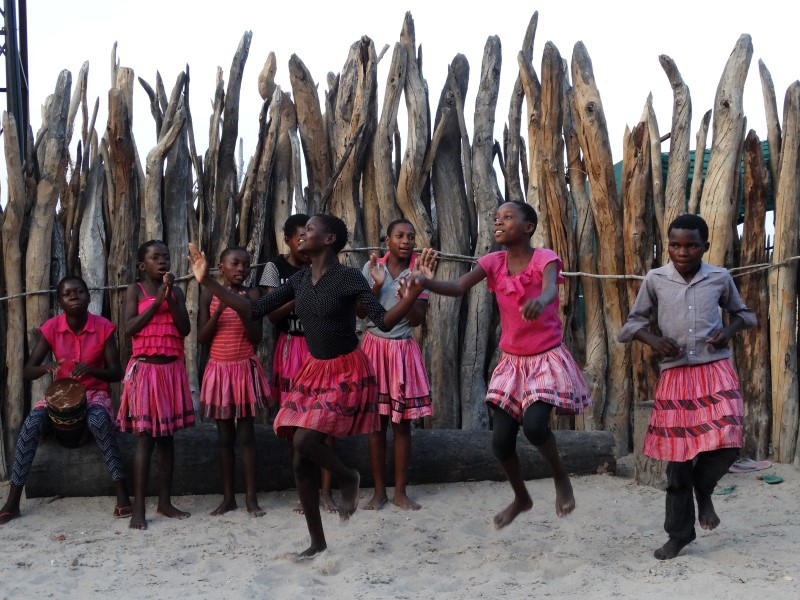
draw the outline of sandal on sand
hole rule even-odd
[[[772,474],[768,474],[760,477],[765,483],[770,484],[778,484],[783,482],[783,478],[777,475]]]
[[[113,513],[113,517],[116,519],[128,518],[132,516],[132,504],[127,506],[116,506]]]
[[[9,511],[4,512],[0,513],[0,525],[3,525],[20,516],[20,513],[13,513]]]
[[[729,473],[743,473],[763,470],[772,467],[772,463],[768,460],[760,461],[756,461],[749,458],[741,459],[734,462],[729,469]]]
[[[731,484],[723,487],[717,487],[713,492],[714,495],[729,495],[735,490],[736,486],[735,484]]]

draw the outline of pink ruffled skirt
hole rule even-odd
[[[655,401],[644,443],[644,453],[652,458],[669,461],[683,462],[693,459],[698,453],[723,448],[738,448],[742,446],[743,432],[743,402],[737,376],[728,358],[701,365],[677,367],[664,370],[660,375],[655,392]]]
[[[526,409],[534,402],[543,402],[554,405],[560,413],[580,413],[591,404],[586,384],[579,367],[563,344],[544,352],[533,355],[514,355],[503,352],[489,382],[486,403],[504,411],[520,422]]]
[[[305,360],[309,355],[308,347],[304,336],[297,336],[281,332],[277,341],[273,358],[271,388],[272,398],[282,406],[282,400],[289,394],[296,377]]]
[[[367,332],[363,336],[361,348],[370,360],[375,371],[378,390],[377,402],[379,414],[390,416],[392,421],[396,423],[406,420],[432,415],[432,404],[430,394],[430,386],[419,345],[413,337],[402,339],[386,339]]]
[[[337,437],[374,432],[381,428],[376,399],[377,391],[374,371],[367,357],[360,348],[352,352],[332,359],[316,359],[310,354],[298,373],[291,391],[284,399],[273,424],[276,434],[292,439],[296,427],[316,430]]]
[[[206,366],[201,387],[200,400],[201,413],[204,418],[223,419],[235,419],[255,417],[262,412],[271,401],[268,383],[263,368],[255,355],[242,360],[225,362],[210,359]]]
[[[126,369],[123,392],[117,419],[120,430],[133,432],[138,435],[147,434],[156,437],[173,435],[175,431],[193,426],[195,419],[189,383],[184,361],[179,359],[167,364],[157,364],[144,362],[134,356],[130,361]]]

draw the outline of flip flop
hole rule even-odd
[[[116,519],[128,518],[132,516],[132,504],[127,506],[115,506],[113,516]]]
[[[777,475],[772,474],[768,474],[760,477],[765,483],[770,484],[778,484],[783,482],[783,478]]]
[[[20,513],[13,513],[9,511],[4,512],[0,513],[0,525],[3,525],[20,516]]]
[[[734,483],[730,485],[716,488],[713,493],[715,495],[729,495],[735,490],[736,486]]]
[[[737,460],[729,469],[729,473],[740,473],[757,471],[767,469],[773,466],[769,460],[757,461],[749,458]]]

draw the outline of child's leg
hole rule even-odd
[[[342,503],[339,508],[339,515],[342,520],[348,519],[357,508],[360,476],[358,471],[345,465],[325,442],[325,434],[314,430],[298,428],[295,433],[293,440],[297,454],[302,458],[309,460],[320,468],[327,469],[336,477],[339,483],[342,499]]]
[[[331,472],[325,469],[321,469],[321,500],[324,510],[330,513],[337,513],[339,508],[333,498],[331,490]],[[332,436],[327,436],[325,440],[326,445],[330,447],[333,451],[335,446],[335,438]]]
[[[264,516],[265,512],[261,509],[258,503],[256,488],[256,450],[254,424],[254,417],[239,419],[237,426],[237,437],[241,451],[246,492],[246,507],[248,512],[251,516],[258,517]]]
[[[556,512],[559,517],[565,516],[573,511],[575,507],[575,500],[570,480],[568,474],[564,469],[560,458],[555,437],[549,427],[549,419],[554,405],[542,402],[535,402],[528,407],[523,416],[523,430],[526,437],[542,454],[551,468],[556,490]]]
[[[392,423],[394,440],[393,444],[394,448],[395,474],[395,487],[394,504],[404,509],[415,510],[419,510],[421,506],[406,495],[406,488],[411,450],[411,420],[402,420],[398,423]]]
[[[223,490],[223,499],[220,505],[209,514],[213,516],[218,516],[237,508],[234,485],[234,469],[236,433],[234,419],[216,419],[218,434],[218,456],[220,467],[220,473]]]
[[[380,430],[370,433],[368,437],[369,445],[370,462],[374,480],[374,494],[372,498],[364,507],[365,510],[377,510],[382,508],[388,501],[385,482],[386,448],[386,440],[389,418],[387,415],[380,415],[381,426]]]
[[[145,507],[146,491],[152,453],[155,442],[152,436],[146,433],[143,433],[137,437],[137,444],[134,461],[134,503],[133,512],[129,526],[130,528],[143,530],[147,529],[147,522],[145,516]]]
[[[190,513],[182,511],[173,506],[171,502],[171,489],[173,476],[174,462],[174,441],[173,436],[164,436],[156,438],[156,444],[158,448],[159,460],[159,499],[157,507],[157,513],[170,518],[175,518],[181,520],[189,517]]]
[[[36,453],[40,437],[49,425],[49,419],[46,409],[33,409],[26,418],[20,431],[16,446],[11,481],[8,498],[0,510],[0,526],[20,515],[20,505],[21,495]]]
[[[108,414],[103,407],[94,405],[87,409],[87,424],[103,456],[115,487],[116,505],[115,516],[127,516],[131,504],[125,480],[125,476],[117,442],[111,424]],[[123,512],[119,510],[129,508]]]
[[[695,539],[696,535],[694,527],[695,517],[694,501],[692,496],[693,484],[693,460],[682,462],[669,461],[666,470],[667,475],[666,506],[664,528],[670,539],[661,547],[654,552],[654,556],[660,560],[670,559],[676,557],[683,547]]]
[[[319,503],[319,485],[317,480],[319,469],[315,463],[295,449],[293,453],[293,468],[301,506],[307,525],[311,540],[311,545],[305,550],[297,554],[299,558],[309,558],[325,550],[327,546],[322,525]]]
[[[694,467],[693,476],[694,488],[698,512],[698,521],[702,529],[713,530],[720,524],[720,519],[715,511],[711,496],[716,485],[739,455],[739,448],[723,448],[717,450],[699,453]]]
[[[530,510],[532,506],[532,501],[520,473],[518,456],[516,452],[516,440],[519,429],[519,422],[501,409],[495,408],[493,414],[492,448],[495,456],[500,462],[503,469],[515,494],[514,500],[502,511],[496,514],[494,518],[494,524],[497,529],[507,526],[522,512]]]

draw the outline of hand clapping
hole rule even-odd
[[[200,284],[204,283],[208,275],[209,266],[205,254],[198,249],[193,243],[189,243],[189,260],[194,277]]]

